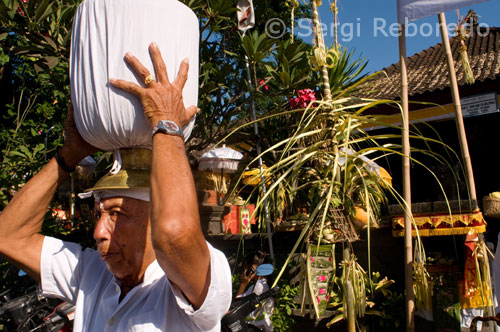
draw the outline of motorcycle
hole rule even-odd
[[[5,291],[0,294],[0,332],[31,332],[35,331],[44,332],[71,332],[75,308],[72,304],[56,299],[49,299],[39,295],[39,291],[37,287],[33,287],[24,295],[12,298],[10,290]]]
[[[223,318],[221,322],[222,328],[222,332],[261,332],[262,330],[255,326],[247,323],[246,318],[253,311],[263,306],[265,300],[279,293],[279,287],[275,287],[259,295],[251,294],[245,297],[237,298],[233,301],[227,314]]]

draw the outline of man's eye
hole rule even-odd
[[[101,212],[99,211],[93,211],[92,214],[92,216],[95,221],[99,220],[101,216]]]

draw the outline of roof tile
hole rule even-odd
[[[407,58],[408,86],[410,96],[417,95],[438,90],[443,90],[449,86],[448,72],[445,51],[441,43],[440,43]],[[488,79],[496,79],[500,74],[500,27],[480,28],[477,33],[473,33],[465,41],[468,51],[469,61],[476,81],[482,82]],[[379,75],[361,88],[361,93],[370,98],[396,99],[399,95],[400,85],[400,64],[396,63],[383,69],[386,75]],[[459,43],[457,36],[450,40],[457,76],[457,80],[460,86],[465,85],[464,77],[458,49]]]

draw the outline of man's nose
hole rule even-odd
[[[103,213],[97,221],[94,230],[94,235],[93,233],[94,238],[97,242],[98,243],[110,239],[111,235],[110,225],[108,221],[108,215]]]

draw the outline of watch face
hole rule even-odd
[[[153,136],[158,130],[168,134],[175,135],[183,137],[182,132],[182,131],[178,125],[174,122],[169,120],[161,120],[153,131]]]
[[[166,130],[174,132],[177,132],[179,129],[177,125],[171,122],[164,122],[163,124]]]

